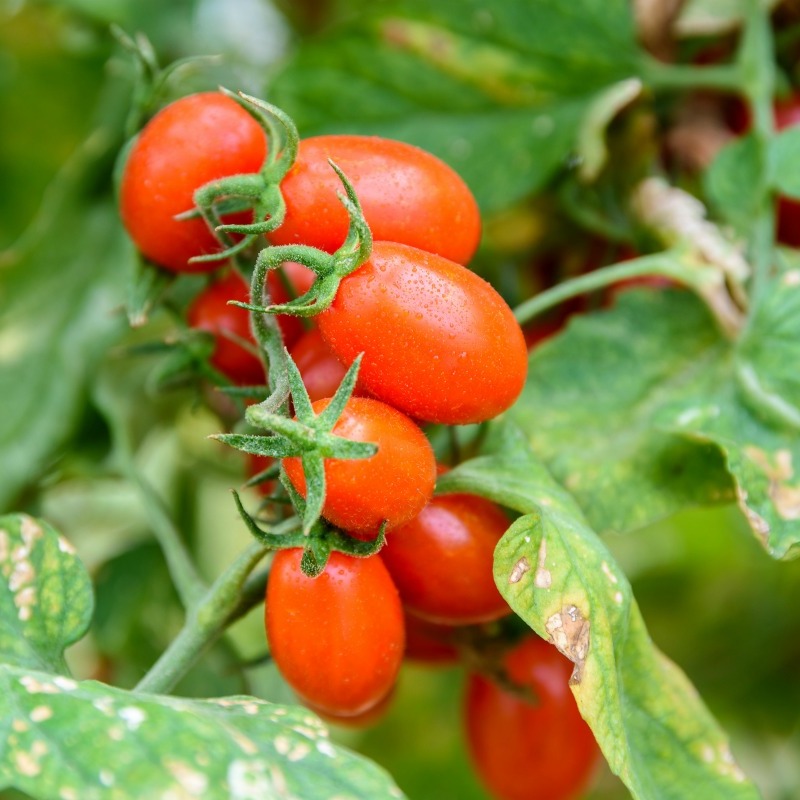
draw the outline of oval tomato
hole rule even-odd
[[[188,264],[188,258],[220,251],[221,246],[202,218],[180,221],[174,219],[175,215],[192,209],[194,191],[211,180],[236,174],[258,172],[266,156],[266,138],[259,124],[236,102],[220,93],[208,92],[183,97],[163,109],[147,123],[131,148],[123,173],[120,190],[120,211],[123,223],[134,242],[146,257],[161,266],[176,272],[202,272],[219,268],[219,262]],[[252,212],[225,216],[225,222],[252,222]]]
[[[263,364],[258,357],[240,344],[237,340],[257,345],[250,329],[248,310],[227,304],[229,300],[248,302],[249,287],[237,273],[232,271],[223,278],[211,284],[197,296],[187,311],[187,319],[191,327],[209,332],[213,335],[215,344],[210,363],[234,383],[242,385],[261,385],[265,380]]]
[[[336,196],[343,191],[340,180],[328,163],[329,157],[338,165],[353,185],[374,239],[401,242],[464,264],[473,256],[480,240],[481,226],[477,203],[461,177],[449,166],[428,152],[403,142],[377,137],[349,135],[326,135],[300,141],[298,159],[280,184],[287,208],[284,223],[268,237],[273,244],[305,244],[333,253],[345,240],[349,224],[347,212]]]
[[[476,624],[492,621],[512,612],[497,589],[493,575],[493,560],[495,547],[510,523],[500,508],[486,499],[465,494],[435,496],[416,518],[394,530],[380,554],[397,587],[406,610],[430,622],[453,625]]]
[[[419,420],[449,424],[473,423],[490,419],[510,407],[522,390],[527,372],[527,352],[523,334],[507,304],[489,283],[459,264],[409,246],[386,242],[376,242],[369,260],[343,279],[331,307],[317,316],[319,328],[338,358],[349,366],[360,352],[364,352],[358,379],[367,392]]]
[[[283,304],[294,298],[305,294],[314,282],[315,276],[314,272],[308,268],[296,262],[283,262],[281,269],[284,274],[280,275],[278,270],[270,270],[267,275],[267,282],[271,303],[277,305]],[[283,337],[284,347],[291,348],[300,338],[307,329],[302,319],[298,317],[284,314],[276,316]],[[291,288],[291,295],[284,282],[285,280]]]
[[[537,700],[528,701],[480,675],[472,674],[467,685],[465,709],[466,731],[471,758],[487,788],[499,800],[571,800],[579,796],[588,783],[599,754],[592,732],[581,716],[568,684],[573,665],[551,645],[536,636],[529,636],[507,653],[504,664],[508,679],[522,689],[531,689]]]
[[[317,328],[305,332],[290,350],[290,354],[298,369],[310,398],[313,401],[332,397],[339,386],[346,373],[347,369],[335,356]],[[358,395],[358,383],[354,391]]]
[[[376,535],[382,522],[386,521],[388,529],[395,528],[417,515],[432,496],[436,477],[436,465],[432,447],[421,430],[408,418],[390,406],[373,399],[356,397],[350,399],[332,431],[336,435],[355,441],[377,443],[378,453],[366,459],[325,459],[326,496],[322,514],[328,521],[348,532]],[[291,483],[300,494],[305,496],[306,484],[300,458],[284,458],[283,466]],[[328,406],[330,399],[324,399],[312,404],[317,416]]]
[[[438,625],[410,615],[406,611],[405,618],[406,644],[404,657],[408,660],[422,663],[428,666],[451,666],[459,663],[459,652],[456,646],[450,642],[454,629],[450,626]]]
[[[324,572],[313,580],[302,573],[300,566],[302,552],[299,548],[276,552],[272,565],[266,595],[265,623],[271,654],[282,675],[301,698],[315,708],[337,716],[358,716],[378,704],[392,690],[402,661],[404,634],[402,610],[397,592],[382,562],[377,557],[355,558],[333,551]]]

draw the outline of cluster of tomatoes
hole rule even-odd
[[[317,575],[306,574],[302,547],[279,549],[273,558],[266,598],[266,626],[271,654],[284,677],[307,706],[334,720],[367,721],[388,704],[404,656],[444,663],[459,658],[457,630],[484,625],[512,614],[492,579],[493,551],[509,523],[505,511],[483,498],[461,494],[433,496],[437,474],[443,471],[420,424],[460,425],[490,420],[514,403],[526,380],[527,354],[524,337],[509,307],[489,284],[465,267],[479,245],[481,223],[476,202],[458,174],[437,158],[408,144],[374,137],[323,136],[300,141],[293,164],[281,179],[283,223],[267,234],[271,246],[300,245],[334,255],[347,239],[352,216],[336,195],[343,187],[329,160],[347,176],[372,235],[371,253],[355,269],[342,276],[331,303],[313,318],[279,315],[280,334],[305,387],[303,398],[293,397],[299,423],[325,417],[349,367],[360,357],[356,387],[328,428],[333,436],[378,445],[370,458],[325,458],[323,519],[357,541],[387,540],[378,553],[362,557],[334,549]],[[258,175],[267,156],[268,139],[260,123],[239,103],[220,92],[188,96],[166,107],[145,126],[127,156],[120,192],[121,216],[133,240],[149,261],[174,272],[212,271],[216,276],[191,304],[186,315],[190,326],[212,333],[215,344],[209,363],[235,385],[260,385],[266,380],[246,310],[228,304],[232,300],[259,304],[242,277],[224,260],[208,259],[224,247],[202,218],[186,218],[198,188],[231,175]],[[497,665],[506,678],[502,686],[475,673],[466,691],[468,741],[480,773],[499,798],[570,797],[583,786],[595,761],[596,745],[567,688],[570,665],[554,648],[531,634],[506,648]],[[305,265],[289,262],[267,274],[267,295],[275,305],[305,295],[319,278]],[[309,493],[303,452],[287,451],[281,462],[285,477],[301,497]],[[223,216],[224,223],[251,223],[252,212],[236,210]],[[258,473],[269,461],[254,456],[251,470]],[[575,762],[565,767],[567,751]]]

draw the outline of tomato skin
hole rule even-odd
[[[430,622],[442,625],[459,625],[485,623],[510,614],[511,610],[495,585],[493,574],[494,548],[511,523],[500,508],[484,498],[463,494],[435,496],[416,518],[394,530],[380,554],[399,591],[404,606],[408,612]]]
[[[286,209],[285,222],[268,237],[273,244],[307,244],[333,254],[345,241],[349,223],[347,212],[336,196],[344,191],[341,182],[328,163],[329,157],[339,166],[353,185],[375,240],[402,242],[466,265],[473,255],[480,241],[481,225],[477,203],[461,177],[450,167],[432,154],[406,143],[379,137],[348,135],[327,135],[305,139],[300,142],[297,160],[281,183]]]
[[[290,350],[290,354],[300,373],[304,384],[312,402],[318,400],[332,397],[339,386],[346,373],[347,369],[335,356],[317,328],[305,333],[293,346]],[[355,395],[359,393],[357,384],[354,390]]]
[[[356,441],[375,442],[379,452],[367,459],[349,460],[325,459],[326,496],[322,514],[328,521],[348,532],[370,534],[366,538],[374,538],[382,522],[387,520],[387,529],[395,528],[417,515],[432,496],[436,477],[436,465],[432,447],[421,430],[407,417],[384,403],[368,398],[355,397],[350,399],[332,431],[336,435]],[[299,457],[283,459],[283,466],[291,483],[300,494],[305,496],[306,484]],[[319,414],[329,405],[328,398],[313,402],[314,413]]]
[[[173,217],[192,208],[194,191],[209,181],[236,174],[258,172],[266,156],[266,138],[258,123],[236,102],[220,93],[208,92],[186,96],[165,107],[147,123],[132,146],[123,174],[120,190],[120,215],[130,236],[145,256],[160,266],[175,272],[205,272],[219,268],[219,262],[189,264],[188,259],[194,256],[218,252],[221,246],[202,218],[178,221]],[[250,211],[225,217],[225,221],[252,222]]]
[[[249,312],[245,309],[227,304],[229,300],[247,302],[249,298],[249,287],[236,272],[232,271],[223,278],[211,284],[197,296],[187,311],[187,319],[191,327],[209,332],[214,336],[215,344],[210,363],[234,383],[241,385],[259,385],[265,382],[264,368],[260,359],[225,334],[229,334],[239,339],[256,344],[249,325]]]
[[[405,245],[376,241],[371,258],[342,281],[331,307],[317,316],[318,326],[336,356],[348,366],[361,351],[365,352],[358,377],[365,391],[415,418],[431,422],[458,424],[478,422],[492,418],[511,406],[523,388],[527,372],[527,354],[524,336],[509,307],[489,283],[459,264]]]
[[[312,579],[303,574],[300,567],[302,551],[296,548],[278,551],[273,560],[266,595],[265,625],[271,653],[282,675],[302,699],[323,712],[342,717],[360,715],[377,705],[392,690],[401,664],[404,645],[403,616],[398,594],[382,562],[377,557],[355,558],[333,551],[323,573]]]
[[[466,733],[471,758],[487,789],[499,800],[571,800],[580,796],[590,779],[599,754],[592,732],[581,716],[568,685],[573,665],[551,645],[536,636],[529,636],[507,653],[503,662],[509,679],[519,687],[532,689],[539,700],[530,703],[480,675],[472,674],[467,684],[465,708]]]
[[[288,292],[281,277],[276,270],[270,270],[267,275],[267,284],[271,302],[275,305],[283,304],[306,293],[313,283],[315,278],[314,272],[308,268],[295,262],[284,262],[282,268],[286,279],[293,290],[292,297]],[[307,330],[302,319],[294,316],[284,314],[276,316],[283,338],[284,346],[290,348],[298,341]]]
[[[406,644],[404,658],[409,661],[418,662],[427,666],[452,666],[459,663],[459,651],[449,640],[455,628],[449,626],[437,625],[411,615],[406,610],[405,617]]]

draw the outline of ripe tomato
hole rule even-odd
[[[404,642],[403,616],[399,597],[388,573],[378,557],[356,558],[333,551],[324,572],[313,580],[302,573],[300,566],[302,552],[299,548],[278,551],[274,558],[267,587],[265,621],[270,651],[282,675],[302,699],[314,707],[336,716],[357,716],[374,707],[391,691],[401,665]]]
[[[800,248],[800,201],[795,199],[781,196],[778,200],[777,211],[777,237],[779,241],[791,247]],[[775,126],[779,131],[800,124],[800,94],[792,94],[789,98],[776,103],[774,107]]]
[[[290,350],[290,354],[300,373],[304,384],[312,401],[332,397],[344,377],[347,369],[335,356],[317,328],[305,333],[294,345]],[[358,394],[358,383],[354,391]]]
[[[313,271],[302,265],[294,262],[285,262],[282,266],[284,276],[293,290],[291,297],[282,278],[275,269],[267,273],[267,284],[272,304],[283,304],[294,298],[306,293],[313,283],[315,278]],[[306,332],[306,328],[302,320],[298,317],[287,315],[277,315],[278,324],[281,330],[285,347],[290,348]]]
[[[123,172],[120,193],[120,211],[123,223],[137,247],[156,264],[176,272],[201,272],[219,268],[219,262],[189,264],[188,259],[194,256],[220,251],[221,246],[202,218],[178,221],[173,216],[193,208],[193,195],[196,189],[212,180],[236,174],[258,172],[266,156],[266,138],[259,124],[235,101],[219,93],[209,92],[183,97],[163,109],[148,122],[133,145]],[[252,213],[226,215],[225,222],[252,222]]]
[[[321,718],[328,723],[351,729],[364,729],[372,726],[379,722],[386,714],[392,705],[395,694],[395,687],[393,686],[387,695],[375,705],[356,715],[349,715],[333,714],[306,702],[305,705],[313,711]]]
[[[454,625],[475,624],[492,621],[512,612],[496,588],[493,575],[493,555],[498,541],[509,526],[509,520],[499,507],[484,498],[463,494],[435,496],[417,517],[393,531],[380,553],[398,589],[404,606],[408,612],[433,623]]]
[[[377,443],[378,453],[366,459],[325,459],[326,496],[322,514],[328,521],[348,532],[376,535],[382,522],[387,520],[387,529],[395,528],[417,515],[431,498],[436,480],[436,464],[432,448],[422,431],[410,420],[390,406],[373,399],[356,397],[349,400],[344,411],[332,430],[333,434],[355,441]],[[306,484],[299,457],[283,459],[283,466],[291,483],[300,494],[305,496]],[[329,405],[329,398],[312,403],[315,413],[319,414]]]
[[[477,203],[461,177],[449,166],[428,152],[402,142],[376,137],[349,135],[328,135],[301,140],[297,160],[280,184],[287,207],[285,222],[268,237],[273,244],[307,244],[332,253],[342,245],[346,237],[349,221],[346,210],[336,197],[342,190],[341,182],[328,163],[329,157],[339,166],[353,185],[374,239],[401,242],[464,264],[470,260],[480,241],[481,225]]]
[[[236,272],[231,271],[223,278],[211,284],[197,296],[187,311],[187,319],[191,327],[209,332],[214,336],[215,344],[210,363],[234,383],[242,385],[259,385],[265,382],[264,369],[261,360],[234,340],[238,339],[256,344],[250,329],[248,310],[227,304],[229,300],[248,301],[249,288]]]
[[[487,282],[459,264],[406,245],[376,241],[370,259],[342,281],[332,305],[317,317],[319,328],[336,356],[348,365],[363,351],[359,380],[366,391],[415,418],[431,422],[458,424],[486,421],[508,408],[522,391],[527,371],[527,353],[523,334],[507,304]]]
[[[428,666],[451,666],[459,663],[459,651],[449,640],[454,629],[450,626],[437,625],[405,613],[406,644],[404,657],[408,660],[422,663]]]
[[[471,758],[487,788],[499,800],[571,800],[579,796],[588,783],[599,754],[592,732],[581,717],[568,685],[572,664],[551,645],[536,636],[529,636],[507,653],[503,663],[509,680],[523,689],[532,690],[538,700],[529,702],[480,675],[472,674],[467,685],[465,709],[467,738]]]

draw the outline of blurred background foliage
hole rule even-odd
[[[223,57],[178,72],[159,101],[219,84],[267,95],[278,66],[308,42],[324,43],[328,30],[358,14],[360,4],[349,0],[100,0],[6,1],[0,7],[0,382],[2,477],[0,506],[44,515],[73,541],[94,575],[98,601],[93,636],[71,654],[76,673],[132,687],[179,628],[182,616],[162,558],[151,539],[142,499],[124,478],[115,457],[107,408],[128,408],[138,466],[163,493],[208,576],[248,541],[227,490],[245,480],[241,459],[204,438],[226,424],[197,384],[154,395],[150,375],[158,357],[132,359],[125,348],[175,333],[176,319],[162,309],[144,330],[130,332],[122,311],[135,271],[134,255],[114,214],[111,174],[131,101],[132,62],[109,32],[110,24],[148,36],[162,64],[187,56],[217,54]],[[636,533],[607,539],[629,577],[654,641],[684,669],[731,737],[739,761],[771,800],[796,800],[800,787],[800,562],[774,563],[764,554],[733,508],[690,512]],[[485,799],[467,763],[460,725],[463,672],[457,669],[430,670],[408,666],[388,716],[368,732],[339,730],[338,737],[386,767],[411,799]],[[580,232],[550,190],[504,205],[488,190],[487,238],[477,264],[514,303],[559,275],[622,257],[619,244]],[[265,653],[261,611],[256,609],[179,686],[180,693],[209,696],[249,691],[270,700],[287,700],[291,694],[271,666],[257,663]],[[623,155],[630,140],[649,153],[656,147],[662,109],[635,108],[614,125],[611,147]],[[628,796],[615,778],[603,772],[590,795],[597,800]],[[2,367],[22,354],[30,363],[23,379]],[[492,175],[489,159],[480,174]],[[613,198],[605,209],[613,218]]]

